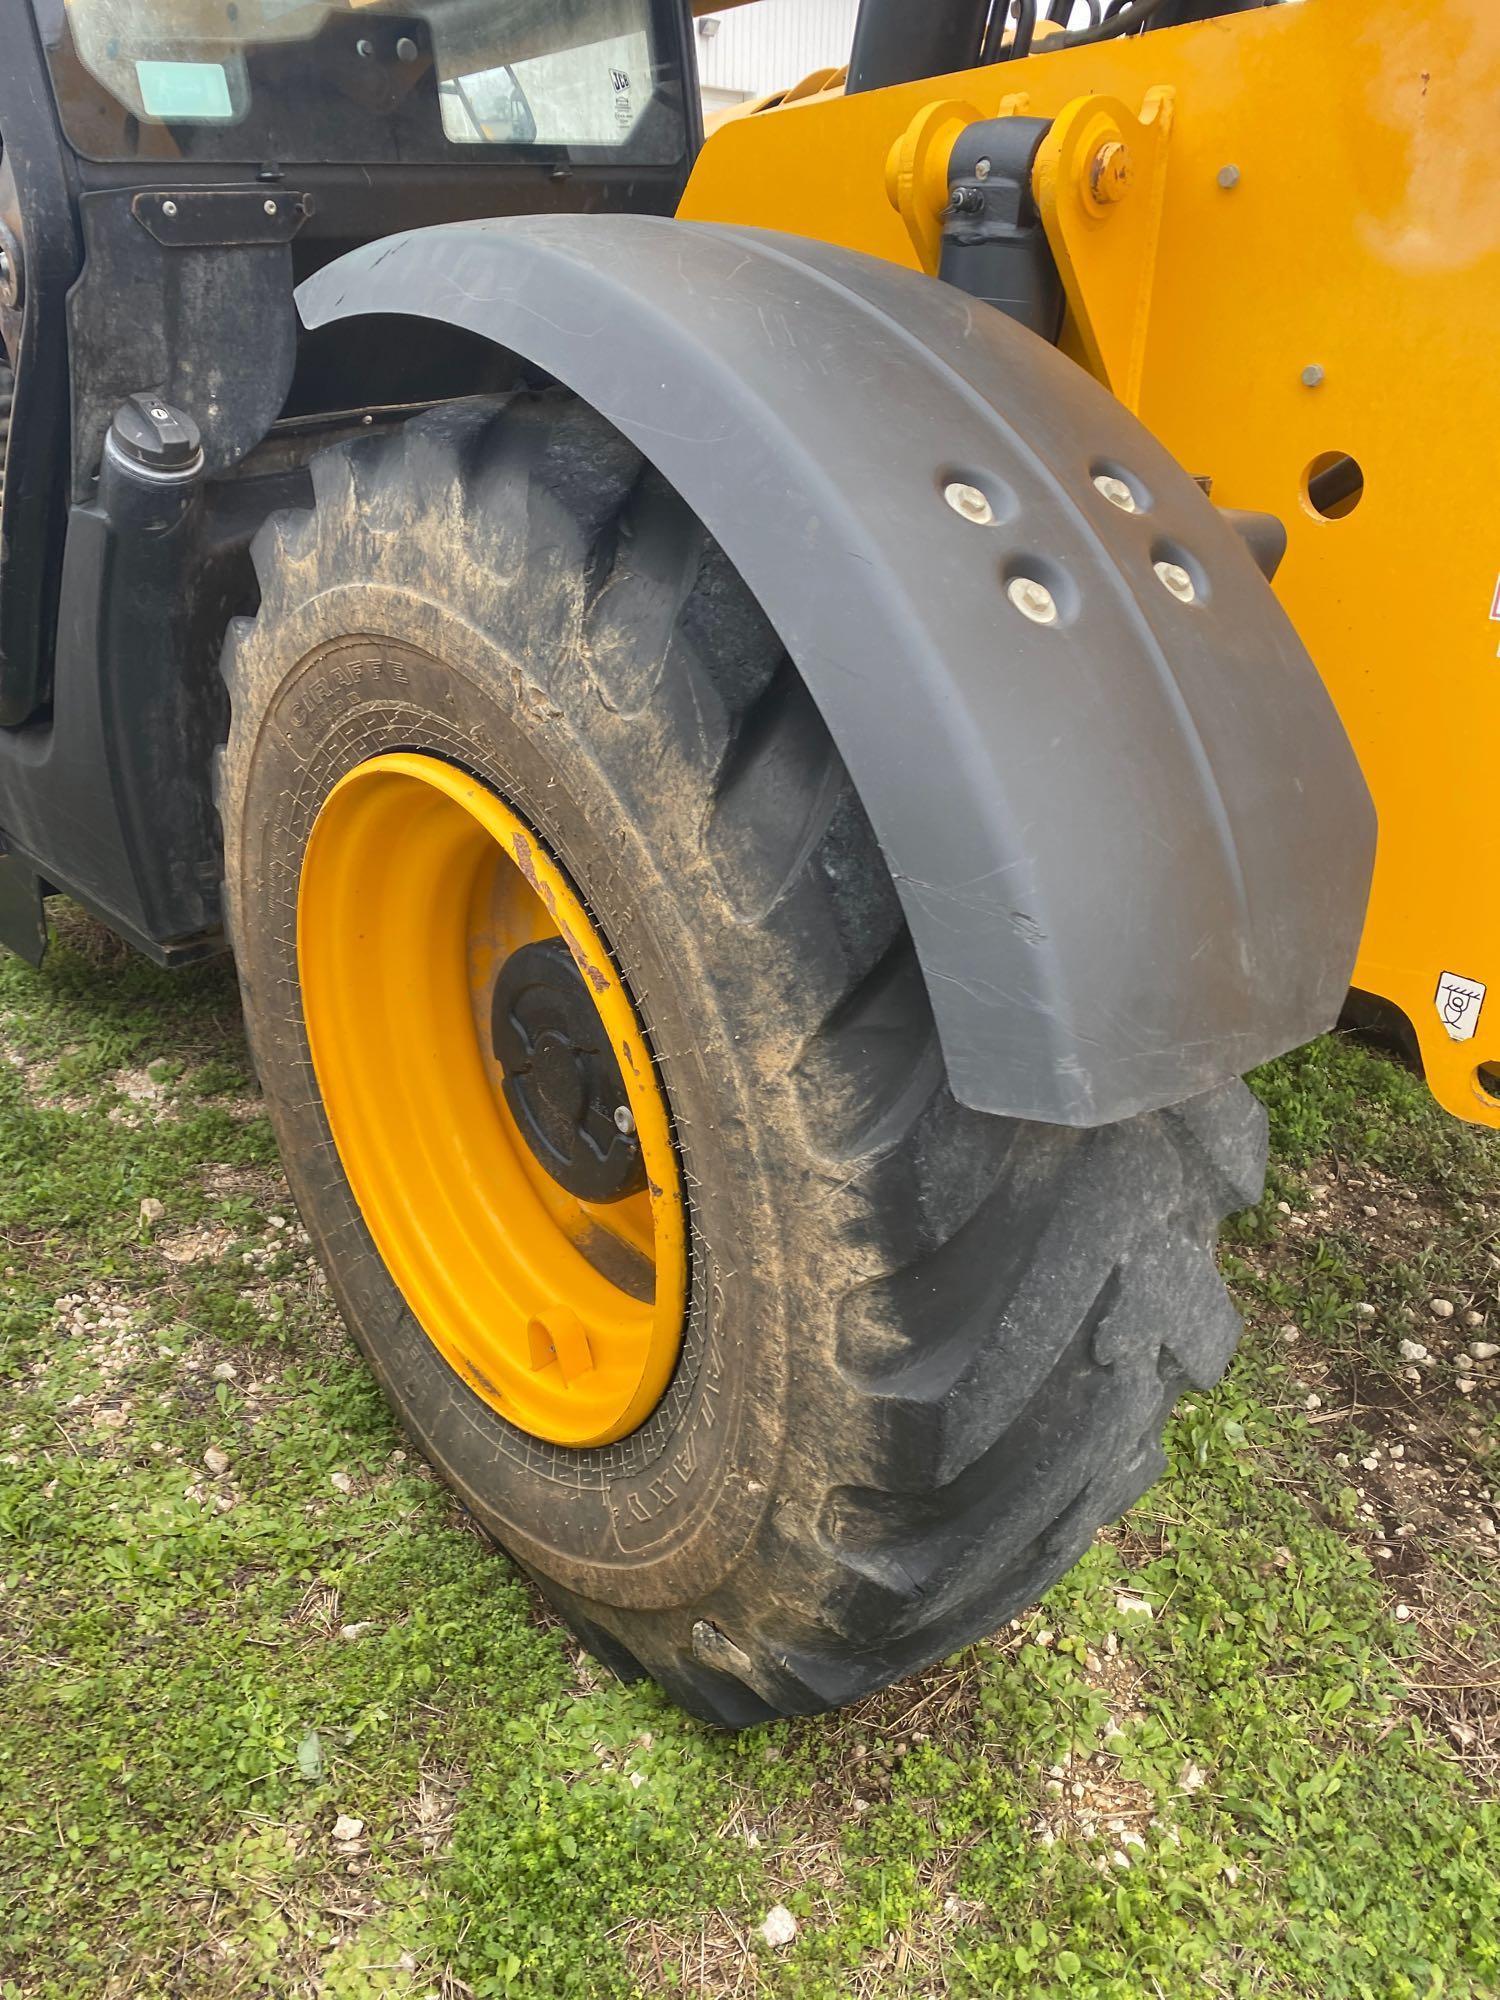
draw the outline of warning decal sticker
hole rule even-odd
[[[1470,1040],[1476,1031],[1487,989],[1486,984],[1445,971],[1439,981],[1435,1001],[1438,1013],[1449,1036],[1458,1041]]]

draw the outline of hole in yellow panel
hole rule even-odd
[[[1345,452],[1329,451],[1318,454],[1305,469],[1302,481],[1302,499],[1309,511],[1320,518],[1332,520],[1346,518],[1359,505],[1364,493],[1364,473],[1357,460]]]

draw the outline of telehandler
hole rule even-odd
[[[60,891],[165,966],[233,950],[255,1062],[298,1204],[353,1332],[408,1433],[595,1655],[728,1727],[847,1702],[980,1636],[1036,1597],[1154,1480],[1173,1399],[1220,1376],[1238,1328],[1212,1259],[1217,1222],[1261,1191],[1265,1124],[1242,1073],[1334,1026],[1351,995],[1401,1025],[1445,1106],[1500,1125],[1492,805],[1477,775],[1500,639],[1500,530],[1485,468],[1500,432],[1500,16],[1487,1],[862,0],[849,65],[702,132],[686,0],[4,0],[0,70],[0,336],[13,373],[0,554],[0,940],[36,962]]]

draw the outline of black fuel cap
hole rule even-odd
[[[201,453],[200,432],[191,417],[158,397],[139,393],[130,397],[116,412],[111,427],[111,437],[118,450],[131,461],[161,472],[185,471],[195,464]]]

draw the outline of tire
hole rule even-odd
[[[219,766],[228,912],[251,1042],[294,1192],[349,1325],[411,1437],[480,1522],[526,1569],[586,1646],[625,1678],[651,1674],[685,1710],[727,1727],[844,1704],[950,1653],[1036,1599],[1159,1474],[1161,1428],[1180,1388],[1213,1384],[1230,1358],[1239,1324],[1212,1263],[1217,1220],[1261,1191],[1265,1117],[1241,1083],[1102,1131],[1076,1131],[978,1115],[950,1095],[919,967],[873,833],[818,713],[755,601],[695,517],[617,434],[577,401],[551,391],[439,411],[316,460],[312,511],[274,517],[256,539],[260,614],[234,626],[224,655],[233,727]],[[392,748],[433,752],[484,780],[528,822],[577,886],[633,994],[671,1109],[691,1211],[691,1294],[680,1360],[663,1402],[637,1431],[600,1449],[562,1450],[516,1431],[444,1364],[394,1287],[354,1204],[316,1088],[299,1001],[295,916],[301,855],[321,800],[352,765]]]
[[[3,505],[6,461],[7,457],[14,382],[12,371],[0,353],[0,505]]]

